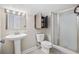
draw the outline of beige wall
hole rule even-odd
[[[13,32],[17,32],[18,31],[18,32],[24,32],[24,33],[27,33],[27,37],[26,38],[22,40],[22,44],[21,45],[22,45],[22,51],[25,51],[27,49],[31,48],[32,47],[36,45],[36,33],[45,33],[50,41],[51,41],[51,19],[50,19],[51,18],[49,14],[49,20],[48,21],[49,23],[48,23],[48,28],[46,29],[37,30],[37,29],[36,30],[34,25],[35,25],[34,15],[30,13],[27,13],[27,16],[26,16],[26,30],[5,30],[5,19],[4,20],[2,24],[3,25],[3,27],[1,31],[3,32],[1,34],[3,33],[3,38],[6,34],[13,33]],[[14,53],[14,49],[13,48],[15,47],[13,46],[13,41],[9,41],[7,40],[5,41],[5,44],[3,45],[3,53]],[[5,15],[3,15],[4,17]],[[3,29],[4,29],[4,32]],[[4,18],[5,18],[5,17]],[[0,20],[1,20],[1,19]]]

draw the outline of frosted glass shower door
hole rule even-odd
[[[76,20],[77,22],[77,17],[74,13],[74,11],[69,11],[62,13],[59,15],[60,23],[60,46],[62,46],[66,48],[70,49],[74,51],[77,51],[77,27]]]

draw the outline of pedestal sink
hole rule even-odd
[[[9,40],[13,40],[14,42],[15,54],[21,54],[21,40],[27,36],[27,34],[21,33],[17,34],[10,34],[5,37],[5,38]]]

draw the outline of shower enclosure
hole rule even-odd
[[[53,26],[51,27],[53,28],[52,33],[53,34],[52,41],[56,46],[68,49],[68,50],[73,51],[78,53],[79,49],[79,36],[78,38],[79,34],[79,17],[78,19],[79,15],[78,17],[74,12],[74,8],[70,8],[72,9],[69,9],[62,11],[58,13],[52,13]],[[60,50],[61,50],[61,49],[60,48]],[[63,51],[63,50],[62,49],[62,51]]]

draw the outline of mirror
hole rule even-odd
[[[25,29],[26,27],[26,16],[24,15],[19,15],[8,13],[6,15],[6,29],[12,30],[17,29]]]

